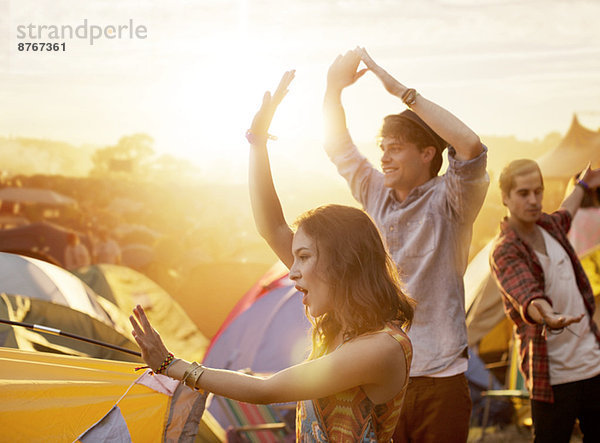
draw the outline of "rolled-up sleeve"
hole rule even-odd
[[[535,277],[532,270],[528,264],[528,260],[515,248],[510,245],[503,244],[493,250],[490,260],[491,269],[494,277],[503,294],[513,307],[515,311],[519,313],[522,320],[527,323],[532,324],[536,322],[527,314],[527,309],[532,301],[539,298],[546,299],[552,306],[552,301],[545,295],[544,288],[540,283],[539,279]]]
[[[489,177],[486,171],[488,147],[484,146],[482,152],[476,157],[470,160],[464,161],[456,159],[456,153],[453,147],[449,147],[448,157],[449,165],[446,175],[446,193],[447,209],[449,215],[462,222],[472,223],[475,219],[483,204],[490,182]]]
[[[560,230],[565,233],[569,232],[571,226],[572,220],[572,215],[568,210],[564,209],[560,209],[551,214],[553,221],[558,225]]]

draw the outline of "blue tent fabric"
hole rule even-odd
[[[277,288],[264,295],[245,311],[238,316],[220,336],[204,359],[204,363],[208,366],[236,370],[249,368],[254,372],[275,372],[303,361],[307,356],[310,349],[310,323],[306,317],[300,293],[295,290],[293,285]]]
[[[465,375],[467,379],[471,396],[472,404],[471,422],[477,425],[481,424],[485,405],[486,398],[482,396],[482,392],[489,389],[490,376],[492,380],[492,389],[503,389],[502,385],[495,377],[485,366],[485,364],[474,350],[469,349],[469,365]],[[501,425],[510,423],[512,419],[513,407],[508,399],[491,398],[490,403],[488,425],[498,424]]]
[[[489,383],[490,371],[485,366],[485,364],[474,350],[469,349],[469,363],[467,372],[465,374],[469,382],[481,389],[484,390],[488,389]],[[502,389],[502,384],[493,376],[493,389]]]
[[[131,443],[131,439],[126,422],[118,406],[116,404],[106,415],[78,438],[83,443],[93,443],[102,441],[106,442],[123,443]]]
[[[221,334],[209,350],[203,362],[206,366],[235,370],[248,369],[256,373],[273,373],[303,361],[307,358],[311,343],[309,333],[311,326],[306,316],[301,294],[296,290],[290,280],[289,284],[270,290],[237,316]],[[225,428],[233,425],[221,405],[219,401],[213,401],[208,409],[219,423]]]

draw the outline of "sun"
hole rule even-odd
[[[220,42],[219,48],[211,48],[211,52],[204,57],[189,59],[163,77],[157,86],[161,91],[156,91],[161,97],[161,113],[164,117],[164,121],[160,122],[160,128],[152,128],[158,133],[165,133],[156,137],[157,144],[169,143],[167,148],[172,155],[183,157],[201,165],[216,164],[224,161],[235,164],[235,158],[240,157],[238,162],[246,167],[247,155],[241,156],[239,147],[245,143],[244,135],[261,103],[262,97],[265,91],[275,89],[284,70],[269,60],[257,60],[249,49],[251,43],[241,44],[233,39],[228,42]],[[285,117],[277,115],[276,119],[278,124]],[[220,171],[221,175],[227,171]]]

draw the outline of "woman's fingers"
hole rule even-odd
[[[132,335],[134,339],[142,351],[142,358],[146,359],[144,357],[145,351],[145,344],[144,342],[145,334],[133,315],[129,315],[129,319],[133,327]]]
[[[277,88],[277,91],[287,89],[291,82],[295,76],[295,70],[289,70],[291,71],[287,71],[283,74],[279,84]]]
[[[142,307],[138,305],[134,308],[133,313],[129,318],[133,328],[132,335],[142,351],[142,358],[152,369],[160,366],[168,352],[158,333],[152,327]]]
[[[129,319],[133,327],[134,331],[133,332],[138,335],[144,334],[143,333],[138,323],[134,317],[133,315],[129,316]]]
[[[139,339],[143,338],[145,334],[145,333],[142,329],[142,328],[134,316],[130,316],[129,319],[133,327],[133,329],[132,334],[138,343],[139,344],[138,338]],[[139,318],[139,314],[134,310],[134,314]]]
[[[140,305],[137,305],[134,311],[145,333],[147,334],[152,333],[153,329],[143,309]]]
[[[263,96],[263,107],[267,106],[270,102],[271,100],[271,96],[270,91],[266,91]]]
[[[288,92],[288,87],[295,76],[295,69],[284,73],[274,93],[272,94],[268,91],[266,91],[263,97],[262,105],[256,114],[252,122],[251,128],[252,132],[256,135],[266,134],[268,130],[277,107]]]
[[[273,99],[276,105],[278,105],[288,92],[288,88],[295,76],[295,70],[291,70],[285,72],[282,77],[274,94],[273,95]]]

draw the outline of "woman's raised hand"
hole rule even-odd
[[[252,123],[250,130],[254,138],[266,142],[268,135],[268,131],[275,112],[277,108],[287,93],[290,84],[294,78],[295,74],[295,70],[285,71],[282,77],[277,88],[273,94],[268,91],[264,93],[262,104],[255,116]]]
[[[163,362],[169,353],[157,331],[151,325],[142,307],[138,305],[133,310],[135,317],[133,315],[129,317],[133,327],[132,335],[140,347],[142,354],[142,358],[151,369],[156,370]]]

